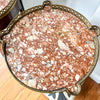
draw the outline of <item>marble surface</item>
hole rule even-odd
[[[79,12],[85,16],[93,25],[98,25],[100,28],[100,12],[99,14],[100,10],[100,0],[49,0],[54,4],[64,5],[69,7]],[[37,5],[41,5],[45,0],[29,0],[31,1],[26,0],[22,0],[25,10],[26,9],[30,8]],[[99,68],[100,62],[100,55],[98,61],[98,62],[94,70],[90,76],[90,77],[98,83],[100,83],[100,77],[99,79],[100,73],[99,74],[100,68],[100,66]],[[100,50],[100,36],[99,38],[99,52]]]
[[[52,0],[50,1],[54,4],[64,5],[69,7],[79,12],[85,16],[93,25],[97,25],[100,26],[100,12],[99,14],[100,10],[100,0]],[[48,94],[44,94],[51,100],[61,100],[61,98],[63,98],[62,100],[73,100],[74,98],[74,96],[70,95],[66,94],[68,93],[63,92],[61,93],[56,93]],[[98,62],[94,70],[90,76],[90,77],[98,83],[100,83],[100,77],[99,79],[100,73],[99,74],[100,70],[100,66],[99,68],[100,62],[100,53],[99,56]],[[30,2],[25,0],[22,0],[25,8],[26,9],[30,8],[37,5],[41,5],[44,0],[30,0]],[[99,52],[100,50],[100,36],[99,38]]]
[[[53,2],[51,3],[63,5],[70,7],[84,15],[93,25],[98,25],[100,28],[100,12],[99,14],[100,10],[100,0],[50,0]],[[49,100],[61,100],[60,98],[64,98],[62,100],[73,100],[74,96],[70,95],[69,95],[65,92],[61,93],[51,94],[44,94],[49,98],[51,99]],[[90,76],[90,77],[98,83],[100,83],[100,78],[99,78],[100,76],[100,72],[99,74],[100,70],[100,66],[99,68],[100,64],[100,53],[99,56],[98,62],[94,70]],[[25,10],[26,9],[30,8],[37,5],[41,5],[44,0],[22,0]],[[100,36],[99,38],[99,52],[100,50]]]

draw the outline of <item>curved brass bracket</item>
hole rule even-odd
[[[97,34],[97,36],[100,36],[100,27],[99,27],[95,25],[93,25],[90,29],[95,31]]]
[[[47,6],[51,6],[51,1],[47,0],[45,0],[43,3],[43,7]]]
[[[76,84],[75,88],[75,92],[72,92],[67,89],[66,88],[66,92],[72,95],[78,95],[80,93],[81,89],[81,85],[80,84]]]

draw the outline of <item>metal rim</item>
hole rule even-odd
[[[1,10],[0,11],[0,19],[1,19],[7,15],[13,8],[15,5],[17,1],[18,0],[10,0],[10,1],[6,7]]]
[[[17,78],[13,73],[10,68],[9,65],[8,67],[11,73],[12,73],[16,80],[17,80],[23,85],[29,88],[38,92],[46,93],[50,93],[61,92],[65,91],[70,94],[76,95],[80,93],[81,89],[81,86],[85,80],[91,73],[95,67],[96,64],[98,59],[99,51],[99,45],[97,35],[94,39],[95,47],[95,54],[93,63],[90,69],[83,78],[76,83],[77,91],[74,93],[70,91],[66,88],[63,88],[55,90],[47,91],[48,90],[43,90],[35,89],[26,85],[18,79]],[[97,32],[98,28],[99,27],[96,27],[92,26],[90,22],[82,15],[76,11],[68,7],[60,5],[51,5],[52,9],[57,9],[65,11],[70,13],[74,15],[78,18],[83,22],[85,23],[85,25],[89,28],[87,29],[95,30],[95,31],[97,34],[98,35],[100,34],[100,32],[99,34],[100,30],[98,31]],[[42,5],[36,6],[29,9],[16,16],[10,23],[7,28],[0,32],[0,37],[3,38],[1,37],[9,33],[12,28],[16,22],[20,20],[21,18],[30,13],[38,10],[42,10],[44,6],[44,4]],[[3,42],[3,48],[4,54],[6,54],[5,49],[6,46]],[[7,65],[8,65],[7,60],[6,61]],[[5,57],[6,59],[6,56]]]

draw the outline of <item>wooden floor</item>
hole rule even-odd
[[[81,93],[77,96],[76,96],[74,100],[100,100],[100,84],[95,83],[92,79],[88,78],[87,78],[85,82],[82,86],[82,88]]]
[[[18,82],[14,79],[7,67],[5,62],[1,57],[0,60],[0,100],[48,100],[48,98],[46,97],[41,93],[33,91],[23,86]],[[75,100],[100,100],[100,85],[94,82],[94,81],[89,78],[88,78],[86,82],[85,83],[82,88],[82,92],[77,96],[76,95]]]
[[[48,100],[48,98],[46,97],[41,93],[33,91],[23,86],[18,82],[17,82],[11,74],[6,65],[5,61],[4,60],[0,58],[0,100]]]

